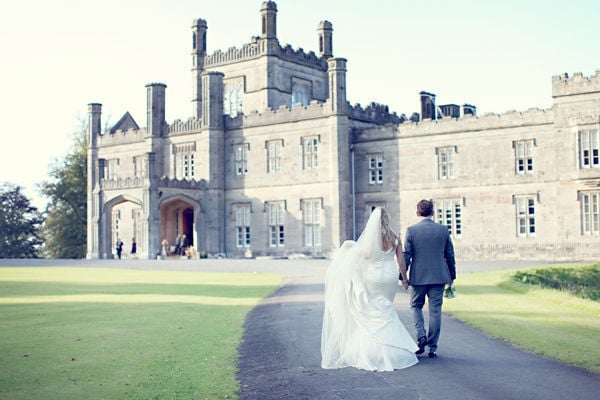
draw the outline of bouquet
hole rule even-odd
[[[453,286],[449,286],[445,288],[444,293],[444,297],[450,299],[455,298],[456,296],[456,288]]]

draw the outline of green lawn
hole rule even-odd
[[[503,339],[517,346],[566,363],[600,373],[600,302],[581,298],[567,292],[520,283],[512,279],[517,270],[486,272],[462,275],[456,280],[457,298],[444,301],[444,311],[469,324],[495,337]],[[572,269],[578,266],[565,266]]]
[[[242,336],[244,319],[254,305],[281,284],[282,276],[270,274],[243,274],[62,268],[0,268],[0,398],[14,399],[195,399],[236,398],[239,386],[236,380],[237,349]]]

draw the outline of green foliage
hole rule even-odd
[[[39,235],[43,219],[42,215],[38,212],[37,208],[31,205],[30,200],[21,191],[21,187],[5,183],[0,188],[0,258],[36,258],[38,255],[39,248],[43,242]]]
[[[87,222],[87,144],[85,138],[86,128],[82,125],[82,132],[74,136],[74,144],[72,152],[66,156],[62,162],[57,162],[50,169],[49,175],[54,179],[49,182],[43,182],[40,186],[40,192],[49,199],[46,211],[46,222],[44,227],[45,247],[47,255],[52,258],[84,258],[86,254]]]
[[[576,268],[572,267],[555,267],[516,272],[514,276],[514,280],[521,283],[566,291],[580,297],[590,299],[596,301],[600,301],[600,264],[593,264],[595,265],[584,266]]]

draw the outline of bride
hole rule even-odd
[[[335,254],[327,270],[325,286],[325,306],[321,342],[322,368],[330,369],[350,366],[365,370],[388,371],[410,367],[418,362],[415,352],[418,347],[398,317],[393,302],[397,287],[399,272],[398,263],[403,266],[400,270],[404,287],[407,288],[407,279],[400,238],[389,226],[389,216],[385,209],[376,208],[372,213],[363,232],[357,241],[345,241]]]

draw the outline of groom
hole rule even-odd
[[[416,355],[424,352],[426,346],[430,346],[428,354],[430,358],[435,358],[441,326],[443,295],[446,283],[451,287],[456,277],[454,250],[447,226],[436,223],[432,218],[434,214],[433,203],[428,200],[421,200],[417,205],[417,214],[422,220],[418,223],[407,228],[405,243],[405,248],[403,253],[406,265],[409,269],[410,301],[414,324],[417,332],[418,348]],[[425,329],[422,309],[427,296],[429,304],[429,321],[428,334]]]

